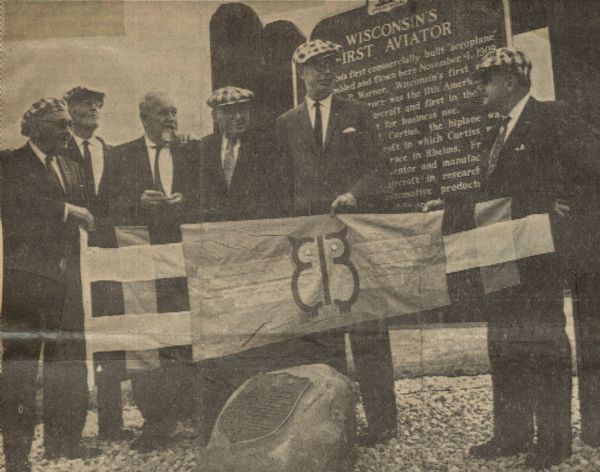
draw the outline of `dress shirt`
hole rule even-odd
[[[327,132],[329,120],[331,110],[332,96],[334,95],[329,95],[328,97],[322,100],[319,100],[320,107],[322,120],[322,131],[323,141],[325,142],[327,136]],[[307,95],[305,98],[311,124],[314,130],[315,122],[315,117],[316,113],[315,108],[315,101]]]
[[[41,162],[46,169],[46,157],[48,156],[31,141],[29,141],[29,145],[32,150]],[[63,179],[62,173],[58,164],[56,157],[52,161],[51,165],[59,180],[61,184],[63,191],[66,195],[66,188],[65,183]],[[63,221],[66,221],[69,211],[70,204],[65,202]]]
[[[94,135],[93,135],[87,140],[89,144],[88,147],[90,151],[95,193],[98,194],[99,186],[102,176],[104,167],[104,150],[102,142]],[[82,156],[84,156],[84,145],[83,143],[85,140],[73,134],[76,143]]]
[[[229,141],[224,135],[222,139],[221,150],[221,160],[222,168],[224,168],[224,164],[225,160],[227,146]],[[233,146],[234,164],[234,170],[239,157],[239,152],[241,144],[241,140],[238,138]]]
[[[162,186],[169,197],[172,191],[173,175],[173,161],[171,151],[169,146],[163,146],[160,151],[159,160],[159,168]],[[156,144],[149,139],[148,136],[145,136],[145,141],[148,153],[148,157],[153,178],[154,180],[154,164],[156,153]]]
[[[504,142],[506,142],[509,136],[514,128],[520,117],[531,95],[528,93],[518,102],[508,115],[511,119],[508,121],[506,133],[504,138]]]

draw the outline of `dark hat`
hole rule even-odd
[[[71,89],[63,95],[64,100],[68,103],[72,102],[85,97],[90,96],[103,100],[106,95],[102,92],[101,92],[84,87],[80,86],[76,86]]]

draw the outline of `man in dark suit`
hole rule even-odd
[[[180,225],[189,220],[196,190],[192,187],[195,168],[184,146],[179,145],[176,138],[177,122],[177,108],[166,94],[155,91],[146,94],[140,103],[140,117],[146,134],[133,141],[114,147],[110,154],[114,173],[109,196],[108,209],[109,218],[117,225],[140,225],[148,227],[151,240],[156,243],[168,243],[181,241]],[[160,350],[161,368],[150,371],[131,373],[134,399],[145,420],[142,434],[131,446],[141,451],[149,451],[168,442],[178,420],[188,417],[192,408],[190,394],[192,375],[188,370],[191,359],[191,348],[166,348]]]
[[[342,46],[326,41],[314,40],[301,45],[296,51],[293,58],[306,89],[305,101],[278,118],[275,129],[279,152],[276,175],[279,181],[279,192],[287,215],[312,215],[325,214],[342,207],[357,207],[363,211],[368,211],[387,180],[387,167],[381,156],[375,124],[367,105],[338,98],[333,93],[335,64]],[[366,443],[370,444],[387,441],[395,435],[397,410],[394,388],[393,369],[388,331],[385,321],[364,324],[353,329],[350,335],[355,366],[369,427]],[[309,362],[325,361],[342,372],[346,370],[344,339],[343,332],[298,339],[300,356],[306,356]]]
[[[200,221],[228,221],[267,218],[274,214],[272,207],[274,203],[269,186],[269,173],[272,165],[273,149],[273,141],[270,132],[251,127],[251,105],[254,100],[254,94],[249,90],[228,86],[214,91],[207,103],[212,109],[212,115],[217,127],[216,132],[202,138],[198,143],[194,154],[200,157],[198,172],[199,182],[198,208],[201,208]]]
[[[268,218],[279,214],[278,203],[271,190],[269,176],[272,170],[273,148],[272,133],[253,126],[252,117],[253,93],[249,90],[231,86],[227,86],[214,91],[208,101],[217,130],[195,143],[196,148],[194,153],[199,159],[196,176],[197,180],[197,220],[201,222],[229,221]],[[242,353],[200,363],[197,369],[198,426],[203,440],[207,441],[221,408],[235,389],[251,376],[285,367],[289,362],[279,344],[246,351]]]
[[[96,135],[105,94],[101,92],[80,86],[76,86],[64,94],[73,123],[72,138],[68,143],[67,155],[81,166],[83,172],[87,204],[88,208],[96,219],[96,231],[90,234],[90,244],[111,247],[113,234],[108,221],[108,190],[112,161],[107,157],[111,148],[103,139]],[[67,342],[61,343],[66,359],[71,359],[68,380],[72,383],[67,401],[72,402],[70,427],[74,433],[78,430],[80,434],[84,424],[88,398],[83,314],[80,277],[76,273],[73,279],[73,289],[68,292],[73,296],[68,296],[61,330],[73,334]],[[133,431],[123,429],[121,382],[125,375],[124,359],[119,359],[116,353],[107,353],[96,356],[94,368],[97,391],[98,424],[99,438],[105,440],[115,440],[132,439]]]
[[[57,368],[57,345],[66,287],[65,273],[68,258],[78,251],[78,225],[93,230],[94,218],[86,208],[81,169],[77,164],[59,155],[65,150],[70,134],[71,121],[65,103],[61,100],[49,98],[36,103],[23,115],[21,133],[30,138],[27,144],[5,156],[2,162],[2,204],[5,273],[4,282],[2,316],[4,349],[3,354],[2,412],[0,419],[2,426],[7,472],[16,472],[32,470],[28,458],[32,442],[35,423],[35,401],[37,368],[42,347],[44,351],[44,441],[46,457],[52,458],[63,456],[75,458],[86,454],[79,444],[67,443],[62,436],[61,411],[55,411],[59,404],[54,397],[62,395],[62,386],[54,374]]]
[[[571,455],[571,348],[566,334],[560,259],[555,254],[518,261],[521,285],[496,292],[487,304],[488,320],[488,350],[490,359],[494,402],[494,437],[486,443],[472,447],[471,454],[476,457],[493,458],[531,451],[525,465],[540,469],[560,463]],[[598,172],[598,163],[581,144],[576,142],[564,110],[554,103],[536,101],[530,94],[530,78],[531,64],[522,52],[509,48],[500,48],[484,57],[475,73],[480,80],[484,107],[500,113],[503,117],[501,124],[493,130],[491,148],[482,166],[484,199],[489,200],[502,197],[512,197],[512,218],[539,213],[550,213],[555,235],[561,235],[577,193],[576,169]],[[533,444],[535,423],[537,430],[537,445]]]

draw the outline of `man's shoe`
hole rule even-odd
[[[32,469],[31,464],[28,459],[17,460],[7,461],[6,466],[6,472],[31,472]]]
[[[102,450],[94,447],[86,447],[80,444],[66,448],[64,453],[64,457],[68,459],[88,459],[96,457],[102,454]]]
[[[392,439],[396,437],[397,429],[395,428],[391,428],[382,430],[372,431],[358,439],[358,445],[364,447],[373,447],[379,444],[384,444],[388,442]]]
[[[122,428],[112,431],[103,431],[99,433],[99,439],[103,441],[128,441],[133,439],[135,435],[132,430]]]
[[[530,454],[525,461],[525,466],[531,468],[538,470],[550,469],[553,466],[560,464],[569,458],[571,454],[548,454],[538,452]]]
[[[469,453],[472,457],[479,459],[484,459],[488,460],[493,459],[512,456],[531,451],[531,443],[516,444],[518,443],[507,444],[500,441],[495,438],[493,438],[487,442],[477,445],[471,446]]]
[[[167,440],[163,437],[144,431],[138,438],[133,441],[131,445],[131,449],[135,450],[141,453],[148,453],[165,446],[167,444]]]

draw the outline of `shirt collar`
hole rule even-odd
[[[83,144],[84,141],[88,141],[89,145],[93,146],[96,139],[96,138],[95,134],[92,134],[89,139],[84,139],[80,137],[73,133],[72,132],[72,137],[73,137],[78,147],[80,148],[84,145]]]
[[[513,125],[517,122],[531,96],[530,92],[523,97],[519,101],[511,111],[508,115],[510,121]]]
[[[152,149],[156,149],[156,146],[158,146],[158,144],[154,142],[146,135],[144,135],[145,143],[147,148]],[[169,143],[164,143],[159,146],[162,148],[170,148]]]
[[[221,146],[221,150],[223,151],[227,148],[227,144],[230,140],[224,135],[222,135]],[[234,145],[234,150],[238,148],[240,148],[239,147],[241,143],[241,139],[242,138],[238,137],[235,142]]]
[[[331,105],[333,94],[330,94],[327,98],[320,100],[319,101],[321,109],[321,110],[325,108],[329,109]],[[307,95],[306,94],[305,99],[309,110],[312,110],[316,101],[311,98]]]
[[[29,145],[32,150],[37,157],[45,166],[45,160],[47,156],[45,153],[30,140],[29,141]]]

